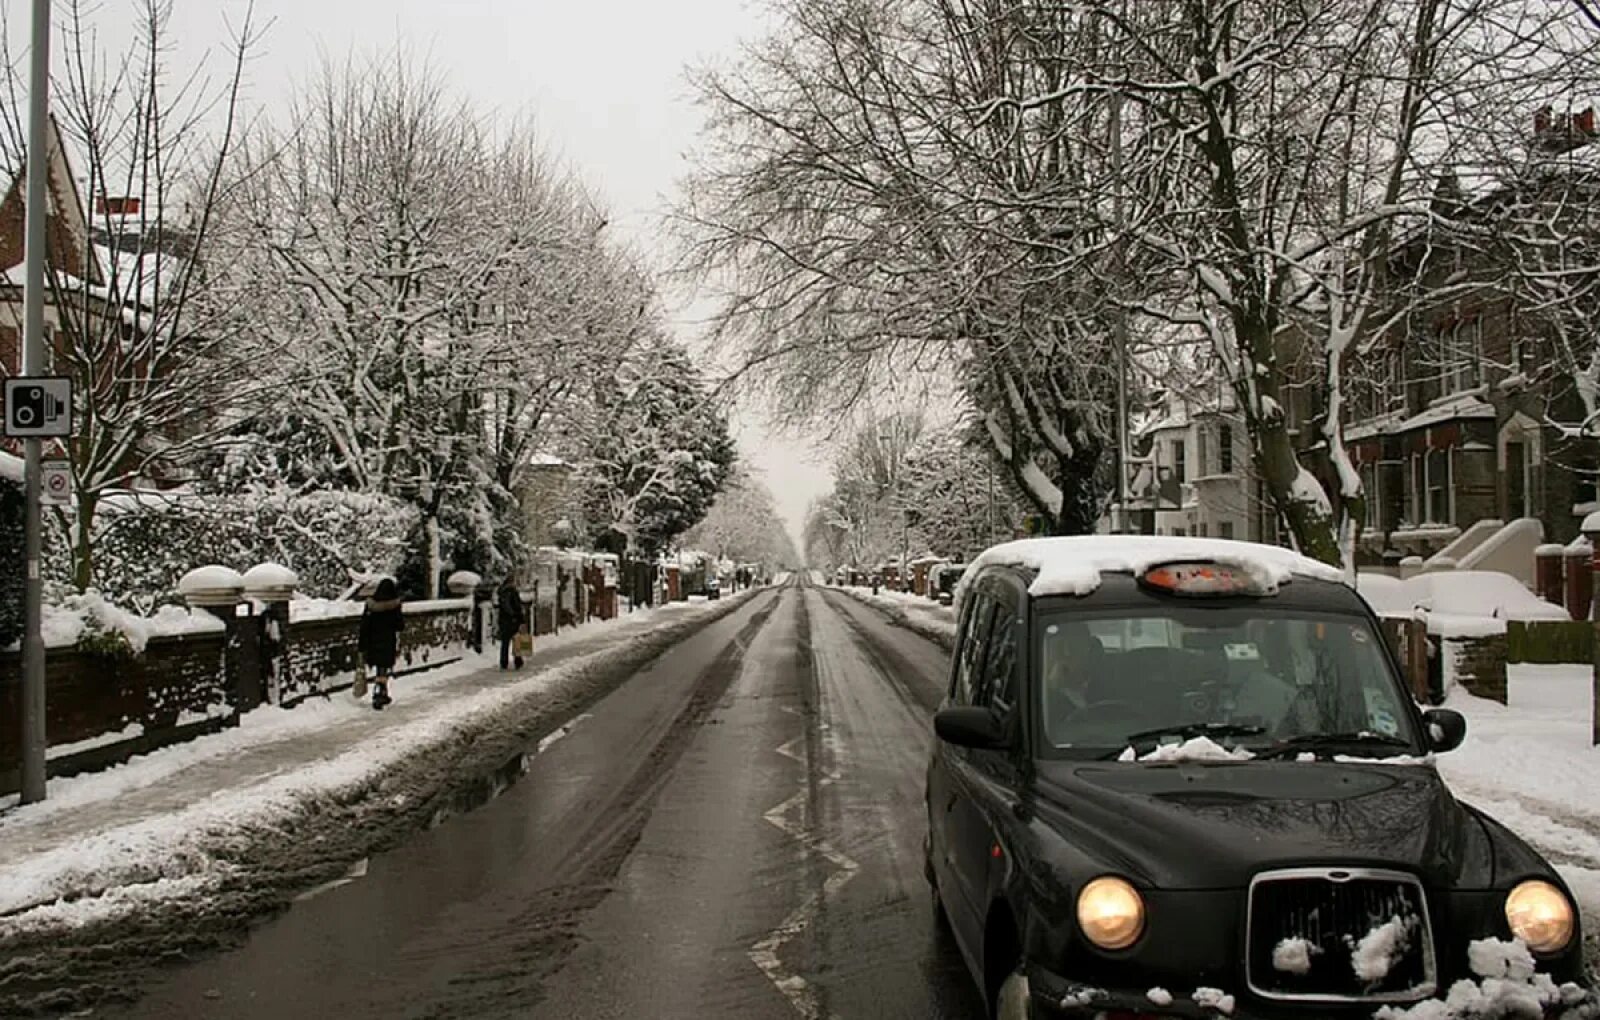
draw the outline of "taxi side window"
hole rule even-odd
[[[975,704],[974,697],[981,680],[989,633],[994,611],[994,600],[987,592],[976,591],[968,595],[963,613],[965,621],[950,698],[953,705],[961,706]]]
[[[1015,697],[1013,691],[1017,645],[1017,619],[1012,606],[1000,602],[994,615],[981,687],[978,693],[978,704],[986,705],[1002,716],[1008,715],[1014,703]]]

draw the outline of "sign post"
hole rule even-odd
[[[47,211],[47,132],[49,68],[49,17],[51,0],[33,0],[30,55],[29,124],[26,169],[24,327],[21,375],[28,378],[42,375],[45,361],[43,300]],[[37,434],[25,438],[26,571],[23,652],[21,802],[25,804],[46,799],[46,696],[42,632],[43,590],[41,571],[41,440]],[[28,410],[46,412],[43,390],[19,391],[29,402]],[[7,419],[15,419],[18,411],[10,404],[12,387],[7,383]],[[70,407],[66,415],[70,429]]]

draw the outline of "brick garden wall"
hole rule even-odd
[[[239,710],[254,707],[253,686],[242,682],[264,651],[256,644],[271,635],[270,623],[256,616],[230,622],[230,631],[151,638],[142,654],[115,657],[69,648],[49,648],[46,658],[48,760],[52,777],[111,766],[136,755],[237,723]],[[310,697],[348,689],[358,666],[359,615],[291,623],[283,652],[272,667],[281,670],[277,702],[287,709]],[[471,632],[471,602],[466,600],[407,605],[397,673],[440,667],[463,657]],[[21,655],[17,652],[0,653],[0,795],[16,792],[20,784]]]
[[[93,741],[111,734],[129,733],[122,741],[84,751],[87,756],[52,754],[52,775],[69,771],[80,761],[92,763],[107,754],[114,758],[117,744],[127,744],[127,756],[162,745],[162,735],[195,728],[196,723],[212,721],[211,729],[237,714],[231,700],[225,665],[226,634],[216,633],[152,638],[140,656],[114,657],[71,649],[50,649],[46,657],[47,712],[46,730],[52,749]],[[0,793],[15,792],[19,781],[21,746],[21,657],[19,652],[0,653]]]

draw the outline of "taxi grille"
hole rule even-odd
[[[1353,868],[1347,869],[1300,869],[1262,874],[1251,884],[1247,934],[1247,984],[1254,993],[1266,998],[1318,1001],[1412,1001],[1433,994],[1437,986],[1432,930],[1422,887],[1415,877],[1397,872]]]

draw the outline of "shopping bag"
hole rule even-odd
[[[533,639],[531,633],[525,629],[520,631],[515,635],[514,642],[514,647],[516,655],[520,657],[525,657],[531,655],[533,643]]]

